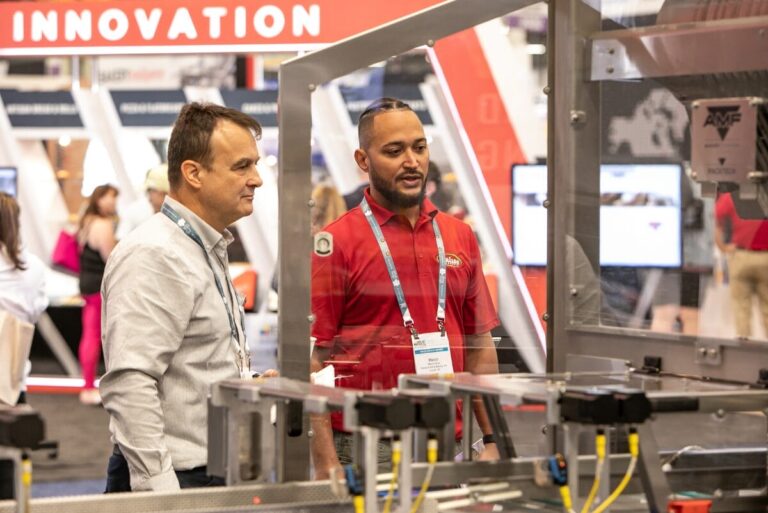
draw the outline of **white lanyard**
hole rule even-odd
[[[215,284],[224,305],[228,318],[230,329],[230,340],[234,348],[237,359],[236,364],[238,368],[241,378],[245,378],[250,377],[250,354],[244,339],[241,343],[234,315],[226,298],[223,287],[214,269],[204,244],[201,238],[191,225],[184,219],[171,207],[167,204],[163,204],[161,212],[174,222],[191,239],[202,249],[209,267],[214,277]],[[240,318],[243,335],[245,335],[244,318],[244,313],[240,309]],[[234,287],[227,276],[227,285],[234,291]],[[236,301],[236,296],[234,296],[232,301]]]
[[[361,208],[376,238],[385,261],[386,267],[392,283],[405,327],[410,331],[414,339],[418,340],[418,334],[408,307],[403,289],[397,273],[396,267],[384,235],[366,199],[362,199]],[[439,226],[433,217],[432,225],[435,236],[438,253],[439,266],[438,285],[438,301],[436,318],[441,335],[445,335],[446,276],[446,261],[444,245]]]

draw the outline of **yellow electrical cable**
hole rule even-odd
[[[610,494],[608,498],[599,505],[592,513],[601,513],[611,506],[628,485],[632,477],[639,455],[639,436],[634,430],[630,430],[628,438],[629,450],[631,457],[629,465],[624,477],[614,491]]]
[[[573,506],[569,488],[567,484],[559,487],[560,494],[562,499],[563,505],[564,510],[569,513],[573,511],[572,506]]]
[[[361,495],[355,495],[353,498],[353,504],[355,513],[365,513],[365,506],[364,497]]]
[[[400,440],[395,439],[392,443],[392,477],[390,481],[388,493],[385,502],[383,513],[388,513],[390,512],[394,494],[395,485],[398,479],[398,473],[399,465],[401,460],[402,448]]]
[[[591,488],[587,498],[581,510],[581,513],[588,513],[596,497],[600,484],[602,469],[606,454],[606,436],[599,430],[595,437],[596,457],[597,457],[596,464],[595,477]]]
[[[438,441],[434,438],[429,438],[427,448],[427,459],[429,466],[424,480],[419,493],[411,508],[410,513],[416,513],[421,505],[422,502],[430,485],[438,457]]]

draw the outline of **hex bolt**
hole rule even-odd
[[[543,88],[543,92],[545,95],[549,95],[551,91],[551,87],[548,85]]]
[[[428,39],[427,43],[426,43],[428,47],[434,47],[435,43],[435,41],[431,39],[429,41]]]
[[[573,288],[570,288],[569,292],[572,297],[574,297],[578,296],[578,291],[575,287],[571,287]]]
[[[545,312],[542,316],[543,321],[548,322],[550,318],[550,316],[548,312]]]
[[[725,418],[726,413],[724,409],[718,409],[715,413],[716,418],[721,419]]]
[[[586,112],[579,110],[572,110],[570,113],[570,120],[572,125],[580,123],[584,123],[586,119]]]
[[[545,208],[549,208],[551,204],[550,200],[548,199],[547,199],[543,201],[542,206]]]
[[[316,89],[316,84],[309,84],[308,87],[309,91],[314,92]]]

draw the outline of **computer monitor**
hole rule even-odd
[[[18,176],[17,168],[13,167],[0,166],[0,191],[4,192],[15,198],[17,195],[18,181],[17,174]]]
[[[600,266],[675,268],[682,265],[682,216],[681,199],[682,167],[678,164],[603,164],[601,168],[600,192]],[[512,188],[513,192],[512,211],[512,243],[515,263],[522,266],[546,266],[547,209],[542,207],[547,194],[547,165],[514,165],[512,169]]]

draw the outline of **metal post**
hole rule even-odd
[[[566,0],[549,3],[549,92],[548,199],[549,203],[548,230],[547,304],[548,316],[547,345],[548,351],[548,372],[564,370],[569,344],[569,286],[571,271],[568,263],[575,252],[567,249],[578,243],[596,275],[599,276],[599,237],[600,87],[598,83],[587,82],[589,35],[601,28],[601,13],[582,0]],[[599,312],[599,306],[594,306],[584,310]]]
[[[668,500],[671,495],[671,489],[661,466],[658,447],[651,425],[647,422],[637,427],[640,443],[640,454],[638,462],[638,470],[650,513],[664,513],[667,509]]]

